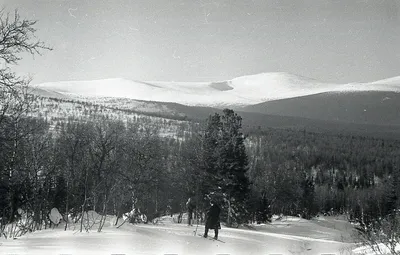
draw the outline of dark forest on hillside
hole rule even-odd
[[[55,206],[64,214],[78,214],[85,210],[94,210],[100,213],[120,215],[137,207],[151,219],[165,213],[169,207],[175,213],[185,210],[184,204],[188,197],[195,197],[200,211],[204,209],[205,198],[212,188],[201,189],[203,184],[213,182],[206,173],[226,163],[218,160],[230,158],[234,163],[240,159],[227,153],[207,157],[207,150],[218,150],[209,146],[211,120],[219,114],[215,114],[208,120],[208,128],[192,125],[192,131],[180,139],[160,137],[157,129],[140,129],[137,123],[103,119],[81,122],[71,120],[59,123],[56,134],[45,121],[40,119],[20,119],[19,123],[1,121],[1,198],[2,226],[18,217],[17,209],[22,208],[29,212],[34,212],[37,222],[47,221],[46,214]],[[249,181],[245,181],[247,195],[236,201],[243,210],[233,210],[231,217],[238,223],[268,221],[272,214],[299,215],[309,218],[320,213],[347,214],[351,220],[366,223],[371,220],[388,214],[398,206],[400,151],[400,141],[357,136],[331,135],[292,130],[272,129],[240,135],[241,116],[234,115],[238,121],[222,121],[224,128],[233,127],[227,134],[244,140],[233,145],[247,144],[242,167]],[[227,183],[226,175],[215,174],[223,183]],[[219,165],[210,167],[210,163]],[[243,180],[236,183],[241,186]]]

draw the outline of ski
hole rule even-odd
[[[211,237],[207,237],[207,239],[214,241],[218,241],[222,243],[226,243],[225,242],[219,239],[215,239]],[[197,235],[201,237],[204,238],[204,236],[200,234]]]

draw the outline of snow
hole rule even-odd
[[[128,99],[126,101],[122,100],[106,98],[91,100],[86,100],[80,97],[73,100],[46,98],[48,97],[37,97],[31,106],[31,112],[27,115],[32,116],[45,118],[50,124],[52,131],[60,119],[66,120],[71,119],[78,121],[94,120],[105,117],[112,120],[120,120],[124,122],[132,122],[137,124],[139,129],[143,131],[148,130],[157,130],[159,135],[164,138],[182,139],[184,133],[190,131],[190,123],[187,121],[170,118],[167,116],[176,116],[179,114],[172,114],[168,115],[168,111],[159,110],[167,115],[166,117],[149,116],[138,112],[128,111],[134,107],[135,103]],[[147,111],[152,112],[152,109],[156,109],[156,104],[149,103],[147,104],[143,103],[138,110],[148,106]]]
[[[385,84],[396,85],[400,85],[400,76],[396,76],[398,77],[394,77],[386,79],[375,81],[370,84]]]
[[[287,218],[286,223],[291,226],[285,227],[287,233],[272,231],[273,228],[281,228],[278,223],[265,224],[254,230],[229,228],[223,226],[218,237],[225,243],[209,240],[197,235],[204,233],[204,226],[188,226],[184,223],[180,224],[175,223],[176,214],[172,217],[168,216],[161,217],[158,224],[138,224],[134,225],[126,223],[118,229],[114,225],[115,217],[107,215],[105,227],[99,234],[94,227],[90,232],[78,232],[79,226],[70,226],[70,230],[64,231],[61,227],[30,233],[15,240],[7,239],[0,239],[0,254],[123,254],[229,254],[319,254],[323,253],[340,254],[351,254],[354,244],[347,242],[327,239],[323,236],[313,236],[308,232],[321,230],[316,222],[295,218],[297,217]],[[89,212],[89,219],[96,219],[100,216],[93,212]],[[304,233],[295,233],[301,226]],[[213,237],[213,230],[208,234]],[[334,222],[335,218],[327,220]],[[327,227],[326,231],[330,231]]]
[[[382,255],[386,254],[390,255],[391,254],[390,249],[387,245],[380,243],[382,244],[378,244],[373,247],[365,246],[363,246],[353,249],[353,253],[356,254],[365,255],[369,255],[382,254]],[[395,250],[395,251],[400,253],[400,244],[397,244]]]
[[[51,222],[55,224],[59,224],[62,219],[62,215],[59,212],[57,208],[53,208],[50,213],[49,216],[49,220],[50,218]]]
[[[148,82],[136,81],[121,78],[87,81],[74,81],[52,82],[40,84],[36,84],[37,93],[54,94],[69,97],[85,96],[86,97],[104,97],[127,98],[146,101],[173,102],[186,105],[199,106],[209,106],[220,107],[228,105],[234,105],[241,106],[261,103],[266,101],[303,96],[326,92],[374,91],[391,91],[400,92],[400,78],[393,78],[376,82],[368,83],[351,83],[347,84],[325,83],[308,78],[282,72],[274,72],[272,73],[264,73],[239,77],[228,81],[206,82],[168,82],[152,81]],[[225,89],[221,89],[222,84]]]
[[[5,241],[0,252],[16,254],[264,254],[273,253],[288,254],[293,251],[300,252],[309,250],[311,254],[316,254],[320,251],[325,252],[338,252],[347,246],[341,243],[328,243],[310,239],[305,240],[292,238],[286,239],[284,235],[271,236],[231,229],[223,229],[219,238],[226,243],[211,241],[193,234],[195,228],[183,225],[170,227],[147,225],[139,225],[135,226],[127,226],[123,229],[105,228],[103,232],[80,233],[69,231],[64,232],[60,229],[54,230],[47,230],[27,235],[16,240]],[[203,227],[198,227],[198,233],[203,233]]]

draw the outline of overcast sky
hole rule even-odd
[[[33,75],[35,83],[50,81],[73,80],[87,80],[120,77],[139,80],[198,81],[230,79],[241,75],[279,71],[287,72],[330,82],[370,81],[400,75],[400,0],[211,0],[25,0],[0,0],[7,10],[19,9],[21,16],[37,20],[37,36],[55,49],[51,52],[45,52],[43,56],[33,58],[28,55],[15,70]]]

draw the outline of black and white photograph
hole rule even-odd
[[[400,0],[0,0],[0,255],[400,255]]]

